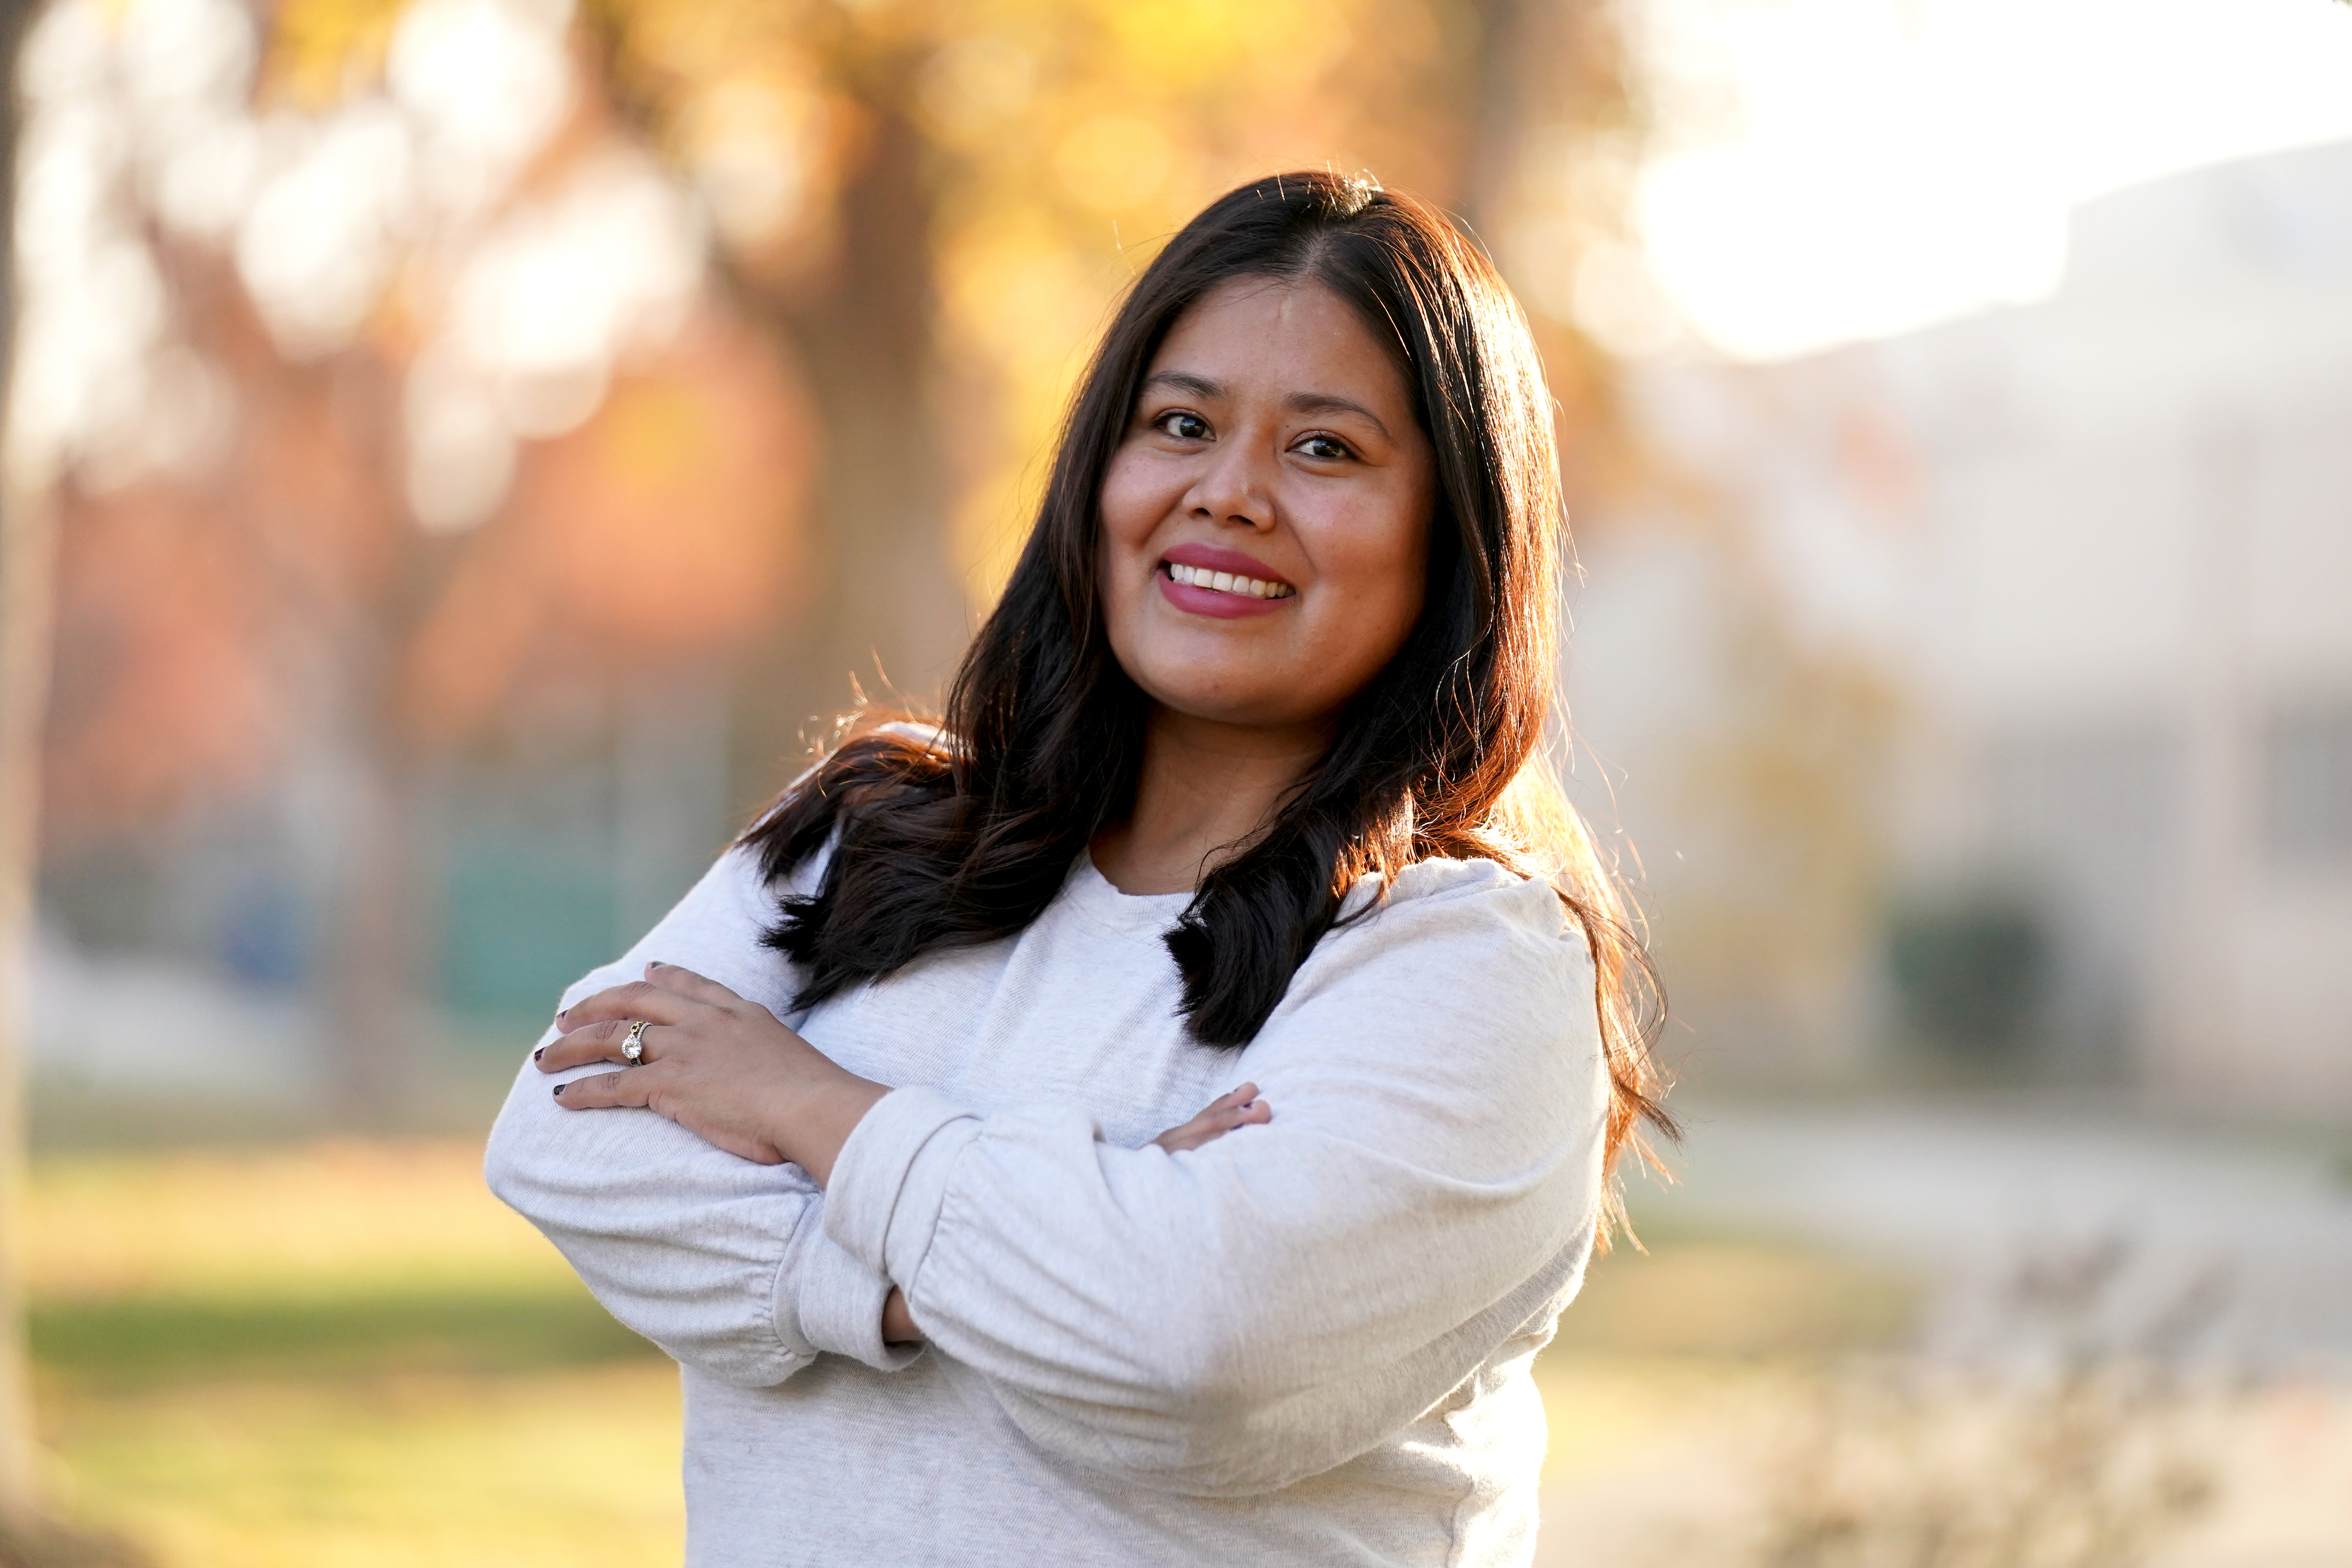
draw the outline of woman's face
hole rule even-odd
[[[1324,725],[1397,653],[1422,611],[1434,458],[1397,364],[1347,303],[1318,282],[1242,278],[1223,285],[1179,318],[1152,362],[1101,489],[1103,586],[1108,635],[1122,668],[1159,704],[1197,719],[1265,729]]]

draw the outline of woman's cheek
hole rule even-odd
[[[1425,591],[1425,528],[1415,529],[1398,520],[1389,509],[1381,508],[1367,515],[1341,517],[1325,531],[1318,552],[1319,582],[1339,588],[1348,622],[1363,641],[1386,646],[1391,653],[1401,645],[1418,618]],[[1385,663],[1385,653],[1375,663]]]
[[[1153,505],[1148,477],[1138,471],[1138,465],[1124,454],[1115,455],[1104,478],[1098,509],[1108,550],[1105,556],[1131,555],[1140,549],[1162,511]]]
[[[1377,521],[1356,536],[1368,545],[1360,568],[1369,592],[1365,607],[1368,626],[1378,627],[1374,639],[1382,645],[1376,664],[1383,664],[1402,646],[1420,616],[1426,593],[1429,497],[1423,487],[1414,486],[1401,497],[1386,498]]]

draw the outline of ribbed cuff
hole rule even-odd
[[[944,1202],[947,1173],[958,1152],[979,1133],[978,1119],[932,1089],[903,1087],[890,1092],[871,1108],[854,1129],[836,1159],[826,1193],[824,1221],[824,1233],[868,1269],[911,1290]]]
[[[788,1310],[796,1316],[799,1334],[816,1351],[845,1355],[878,1371],[896,1372],[915,1361],[924,1348],[919,1344],[892,1347],[881,1338],[881,1316],[892,1282],[853,1258],[823,1231],[822,1224],[811,1226],[796,1268],[796,1301],[777,1303],[780,1321]]]

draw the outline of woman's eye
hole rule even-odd
[[[1331,436],[1318,434],[1307,437],[1298,443],[1295,449],[1312,459],[1321,461],[1339,461],[1353,456],[1352,451],[1342,442]]]
[[[1175,411],[1161,416],[1154,422],[1162,433],[1181,440],[1199,440],[1208,438],[1211,432],[1207,423],[1197,415],[1181,411]]]

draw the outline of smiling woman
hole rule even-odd
[[[1170,242],[1121,307],[1078,395],[1035,530],[951,690],[943,726],[869,721],[791,788],[671,915],[622,961],[576,984],[492,1135],[492,1184],[558,1242],[606,1305],[685,1366],[690,1563],[1027,1562],[1046,1543],[1074,1561],[1515,1563],[1531,1552],[1542,1414],[1528,1373],[1611,1212],[1610,1171],[1644,1113],[1664,1127],[1645,1045],[1643,968],[1610,884],[1538,759],[1555,661],[1559,509],[1549,401],[1523,319],[1484,257],[1436,213],[1370,186],[1308,174],[1255,183],[1219,201]]]

